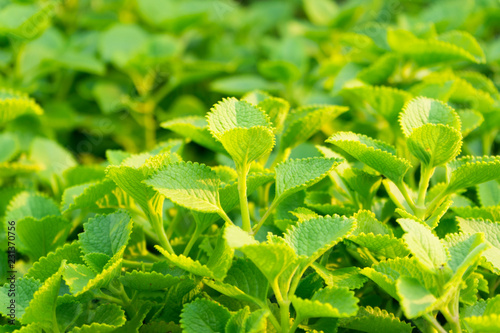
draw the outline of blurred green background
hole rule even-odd
[[[365,0],[331,1],[326,0],[252,1],[210,0],[199,1],[155,0],[113,0],[15,1],[1,0],[0,5],[0,78],[2,86],[29,93],[45,109],[44,117],[23,116],[7,124],[5,130],[18,136],[22,148],[27,151],[32,138],[39,136],[51,137],[72,152],[84,163],[101,162],[107,149],[123,149],[134,152],[150,149],[158,143],[176,135],[158,125],[165,121],[182,116],[203,116],[215,102],[226,96],[240,96],[254,89],[264,90],[289,100],[292,106],[321,103],[350,105],[352,111],[341,118],[338,126],[371,135],[386,135],[380,129],[381,119],[372,116],[356,103],[356,97],[345,93],[345,88],[355,85],[382,85],[408,90],[421,83],[423,78],[432,73],[449,78],[440,83],[439,97],[432,88],[418,90],[420,94],[436,97],[466,108],[477,108],[473,101],[449,100],[445,83],[462,77],[450,71],[478,71],[498,85],[500,81],[500,2],[492,0],[429,1]],[[429,60],[418,53],[440,38],[463,48],[472,47],[468,56],[456,50],[438,49]],[[212,156],[203,157],[205,150],[196,146],[186,149],[192,160],[210,160]],[[476,37],[480,50],[461,37],[447,34],[456,30],[465,31]],[[496,94],[486,110],[477,110],[484,115],[498,109]],[[481,154],[481,143],[471,149]],[[487,139],[494,142],[496,132]]]

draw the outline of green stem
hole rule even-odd
[[[301,269],[301,271],[293,275],[292,281],[289,288],[288,294],[290,295],[294,295],[298,286],[300,282],[301,278],[307,269],[310,265],[311,264],[307,264],[303,266],[305,267],[300,267]]]
[[[252,229],[253,234],[256,234],[261,227],[277,205],[279,204],[279,201],[277,200],[273,200],[270,207],[268,209],[260,220],[257,225],[254,226],[253,231]]]
[[[294,333],[303,319],[297,316],[295,319],[293,324],[289,331],[290,333]]]
[[[460,325],[459,318],[452,315],[447,307],[443,307],[445,308],[441,309],[441,313],[443,314],[446,319],[448,323],[451,327],[453,333],[461,333],[462,331]]]
[[[187,257],[189,254],[192,248],[202,233],[202,232],[197,224],[194,232],[184,250],[183,255]]]
[[[417,210],[417,209],[412,198],[410,196],[404,183],[402,182],[398,183],[395,183],[397,187],[400,191],[405,199],[408,205],[409,205],[413,212],[414,214]]]
[[[122,306],[126,306],[125,305],[122,300],[116,297],[109,295],[107,295],[101,292],[100,294],[94,296],[96,297],[96,298],[105,300],[110,302],[115,303]]]
[[[415,212],[417,217],[424,220],[426,212],[425,200],[430,180],[434,172],[435,168],[422,164],[421,167],[421,173],[418,191],[417,208],[416,206],[417,211]]]
[[[153,264],[152,263],[148,263],[140,262],[129,260],[124,259],[121,264],[125,267],[132,268],[137,268],[142,269],[143,266],[147,266],[147,267],[151,268]]]
[[[52,324],[53,332],[56,333],[60,333],[60,332],[57,319],[56,312],[56,308],[55,306],[52,314],[53,316],[52,321],[53,319]]]
[[[154,208],[152,204],[153,199],[148,202],[148,206],[149,210],[148,214],[150,222],[155,232],[159,239],[160,245],[170,253],[175,254],[175,253],[169,241],[164,228],[162,218],[159,214],[155,213],[158,211],[162,211],[163,204],[162,197],[156,199],[161,201],[161,204],[158,204],[159,207]]]
[[[225,211],[221,209],[221,210],[217,212],[222,219],[229,225],[234,225],[234,224],[229,217],[225,212]]]
[[[258,301],[260,302],[257,303],[259,307],[268,311],[269,313],[269,319],[275,328],[277,332],[281,331],[281,326],[277,319],[272,312],[267,304],[267,303]]]
[[[427,215],[432,215],[432,214],[437,207],[444,201],[449,194],[446,189],[443,191],[434,198],[427,206]]]
[[[250,232],[252,227],[251,224],[247,196],[247,178],[248,168],[245,164],[243,167],[238,168],[238,189],[241,213],[243,230]]]
[[[282,295],[279,287],[276,281],[276,279],[271,285],[280,309],[280,321],[281,329],[282,333],[289,333],[289,307],[290,303],[289,301],[284,299]]]
[[[423,315],[423,318],[429,322],[438,332],[443,333],[449,333],[439,324],[440,323],[436,320],[437,319],[430,314],[428,313]]]

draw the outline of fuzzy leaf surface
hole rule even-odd
[[[410,162],[404,159],[397,157],[395,148],[381,141],[372,139],[364,135],[347,132],[339,132],[330,137],[326,141],[339,147],[355,158],[382,174],[396,183],[401,182],[404,176],[411,166]]]

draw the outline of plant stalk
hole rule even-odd
[[[290,301],[284,299],[281,293],[281,291],[276,281],[276,279],[271,285],[280,309],[280,321],[281,329],[282,333],[289,333],[289,311]]]
[[[434,172],[435,168],[422,164],[421,167],[421,174],[418,191],[417,207],[415,212],[417,217],[421,219],[425,219],[426,209],[425,200],[430,180]]]
[[[273,201],[268,209],[260,220],[257,225],[254,226],[252,231],[254,235],[255,235],[262,226],[274,209],[279,203],[279,201],[275,200],[273,200]]]
[[[200,236],[202,232],[197,224],[194,232],[184,250],[183,255],[187,257],[189,254],[192,248]]]
[[[417,210],[417,208],[415,205],[413,200],[410,196],[404,183],[402,182],[398,183],[395,183],[397,187],[400,191],[405,199],[408,205],[409,205],[413,212],[414,214]]]
[[[245,164],[244,166],[238,169],[238,189],[241,213],[243,230],[250,232],[252,227],[251,225],[249,209],[248,205],[247,192],[247,178],[248,168]]]
[[[429,322],[438,332],[443,333],[448,333],[441,325],[436,319],[435,317],[428,313],[423,315],[423,318]]]
[[[155,212],[158,210],[162,212],[163,202],[160,204],[161,208],[158,206],[156,211],[152,204],[152,199],[148,203],[148,216],[151,224],[155,232],[159,239],[160,245],[170,253],[175,254],[175,253],[169,241],[164,228],[162,218],[160,215]],[[162,197],[157,199],[162,200]]]

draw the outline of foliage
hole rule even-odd
[[[243,4],[224,0],[0,1],[0,215],[3,222],[0,235],[3,244],[10,240],[15,220],[16,273],[16,319],[9,323],[10,281],[0,288],[1,331],[12,332],[353,332],[500,332],[500,236],[500,40],[498,36],[500,9],[495,1],[392,2],[388,1],[248,1]],[[7,268],[7,247],[0,249],[0,263]],[[12,273],[0,270],[2,282]]]

